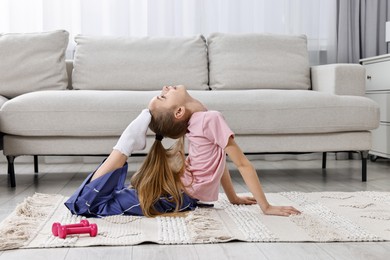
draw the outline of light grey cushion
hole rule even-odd
[[[63,91],[44,91],[28,93],[17,97],[4,104],[0,112],[0,131],[8,134],[28,136],[119,136],[127,126],[148,104],[152,97],[161,93],[161,91],[110,91],[67,90]]]
[[[58,90],[65,89],[67,85],[67,75],[65,65],[65,53],[68,43],[68,32],[63,30],[58,31],[35,33],[26,33],[0,34],[0,94],[9,98],[12,98],[25,93],[42,90]]]
[[[251,90],[241,91],[229,90],[227,91],[190,91],[191,95],[205,104],[209,109],[221,111],[225,117],[232,130],[238,135],[297,134],[306,134],[363,131],[377,128],[379,120],[379,108],[375,102],[365,97],[349,96],[339,96],[312,91],[294,90]],[[14,135],[33,136],[119,136],[128,124],[145,108],[152,97],[158,95],[161,91],[72,91],[45,91],[30,93],[20,96],[6,102],[3,106],[0,113],[0,131]]]
[[[307,40],[305,35],[297,36],[274,35],[268,34],[228,34],[216,33],[209,36],[208,41],[208,47],[210,67],[210,87],[213,89],[310,89],[310,71],[307,48]]]
[[[355,96],[340,96],[313,91],[301,90],[267,90],[235,90],[200,92],[201,91],[191,92],[191,95],[204,103],[209,109],[221,111],[225,117],[232,130],[237,134],[255,135],[260,134],[308,134],[372,130],[378,126],[379,118],[379,108],[377,104],[368,98]]]
[[[74,66],[72,84],[74,89],[91,90],[158,90],[165,85],[176,85],[181,84],[186,85],[188,89],[208,89],[207,49],[204,37],[199,35],[192,37],[165,37],[155,38],[151,37],[137,38],[101,37],[76,36],[75,41],[77,42],[74,60]]]

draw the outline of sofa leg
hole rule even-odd
[[[361,151],[360,154],[361,152],[362,168],[362,182],[366,182],[367,180],[367,165],[368,151]]]
[[[326,169],[327,154],[327,152],[323,152],[322,155],[322,169]]]
[[[15,176],[14,164],[15,156],[6,156],[8,163],[8,171],[11,187],[16,187]]]
[[[39,169],[38,171],[38,155],[34,155],[34,172],[37,173],[38,173]]]

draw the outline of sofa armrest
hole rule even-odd
[[[362,65],[356,64],[328,64],[330,65],[311,66],[311,77],[312,89],[315,91],[325,92],[327,93],[339,95],[344,95],[365,96],[365,69]]]

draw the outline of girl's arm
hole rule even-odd
[[[253,195],[260,207],[264,214],[275,215],[288,216],[292,214],[299,214],[300,212],[293,207],[289,206],[273,206],[269,204],[264,193],[260,182],[255,169],[253,166],[236,143],[233,137],[230,137],[227,146],[225,147],[225,151],[238,169],[250,191]]]
[[[237,194],[235,191],[227,165],[226,164],[221,180],[221,184],[230,203],[235,204],[248,204],[246,205],[252,204],[256,204],[256,200],[252,197],[243,197],[237,196]]]

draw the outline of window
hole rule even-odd
[[[262,0],[0,0],[0,32],[31,32],[64,29],[70,32],[71,39],[78,34],[97,35],[132,36],[178,36],[200,34],[207,35],[213,32],[242,33],[306,34],[308,38],[308,47],[312,64],[327,63],[334,62],[332,55],[334,53],[336,36],[336,0],[276,0],[272,1]],[[75,44],[70,40],[68,53],[70,56]]]

